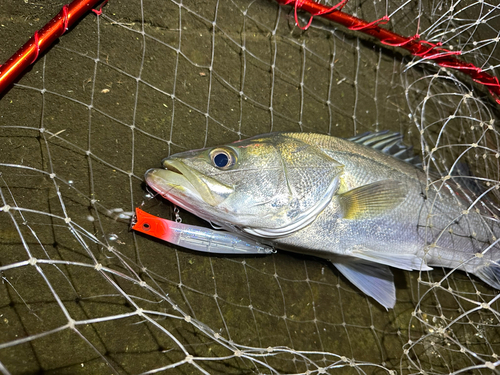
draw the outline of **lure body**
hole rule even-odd
[[[179,246],[193,250],[215,254],[270,254],[275,252],[273,248],[259,243],[251,239],[232,233],[224,231],[218,231],[203,227],[185,224],[160,218],[147,213],[136,207],[136,214],[132,225],[132,229]]]

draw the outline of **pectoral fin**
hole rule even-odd
[[[385,252],[375,251],[361,246],[357,246],[348,252],[348,255],[361,259],[405,270],[412,270],[429,271],[433,269],[425,264],[424,260],[412,254],[403,254],[391,252]]]
[[[373,298],[387,309],[394,307],[396,301],[395,290],[393,279],[393,275],[388,266],[360,261],[338,261],[336,260],[331,262],[347,279],[367,295]]]
[[[385,213],[390,210],[398,206],[404,199],[407,193],[403,183],[395,180],[382,180],[347,191],[339,196],[344,218],[353,220],[358,219],[370,219]]]

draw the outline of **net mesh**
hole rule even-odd
[[[52,373],[176,373],[403,374],[496,373],[500,354],[499,293],[475,277],[449,268],[420,273],[394,270],[398,298],[394,309],[387,311],[360,293],[324,260],[280,252],[268,257],[211,257],[173,247],[129,231],[129,218],[135,206],[172,219],[172,205],[150,194],[142,182],[143,173],[173,152],[221,144],[269,131],[307,131],[346,137],[368,131],[395,130],[422,156],[424,167],[448,176],[459,163],[467,165],[471,177],[487,189],[491,200],[499,199],[499,107],[486,89],[461,73],[377,43],[367,37],[316,17],[306,32],[295,26],[294,8],[267,1],[192,1],[112,0],[98,17],[92,14],[81,21],[32,67],[0,100],[0,371],[5,374]],[[500,76],[500,9],[495,0],[466,0],[371,1],[349,0],[342,11],[370,21],[389,16],[387,28],[407,37],[417,33],[425,40],[462,53],[460,58],[495,76]],[[35,3],[0,4],[1,62],[7,59],[32,33],[61,8],[59,2]],[[184,222],[206,225],[187,212],[180,212]],[[298,11],[300,25],[307,25],[310,15]]]

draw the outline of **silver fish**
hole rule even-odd
[[[464,270],[475,275],[496,289],[500,289],[500,230],[496,207],[478,201],[452,176],[446,176],[431,184],[425,172],[415,165],[419,163],[401,143],[399,134],[386,132],[366,135],[347,140],[325,135],[301,133],[274,133],[258,136],[226,145],[175,154],[163,160],[163,169],[149,169],[144,177],[149,186],[171,202],[224,229],[245,235],[281,249],[318,256],[330,260],[341,273],[364,293],[372,297],[386,308],[392,308],[396,301],[393,275],[388,266],[406,270],[432,270],[433,266]]]

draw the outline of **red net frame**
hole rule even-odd
[[[103,0],[76,0],[68,4],[63,6],[60,12],[53,18],[41,29],[35,32],[33,36],[12,56],[8,59],[6,63],[0,66],[0,94],[30,65],[36,61],[40,53],[44,51],[50,47],[54,41],[64,34],[73,24],[91,10],[97,4],[103,2]],[[101,10],[95,12],[100,15]],[[106,0],[103,5],[108,1]]]
[[[351,30],[358,31],[376,38],[386,45],[405,49],[413,55],[423,59],[432,60],[442,67],[456,69],[468,75],[476,82],[487,87],[489,91],[499,105],[500,103],[500,83],[497,77],[492,76],[473,64],[462,61],[456,57],[461,52],[448,50],[440,47],[439,43],[435,44],[420,39],[418,34],[411,37],[405,37],[380,27],[379,25],[387,22],[389,18],[385,16],[378,20],[372,22],[368,22],[341,11],[342,7],[346,4],[348,0],[343,0],[333,7],[328,7],[310,0],[275,0],[281,4],[294,6],[296,23],[302,29],[307,29],[310,25],[314,16],[321,16],[342,25]],[[0,93],[4,91],[27,67],[35,62],[40,52],[45,50],[51,46],[53,42],[65,33],[67,29],[102,0],[76,0],[67,5],[64,5],[60,12],[41,29],[35,32],[32,38],[26,43],[4,64],[0,66]],[[311,18],[306,26],[300,26],[297,16],[297,9],[301,9],[311,14]],[[95,13],[100,14],[102,8]]]

